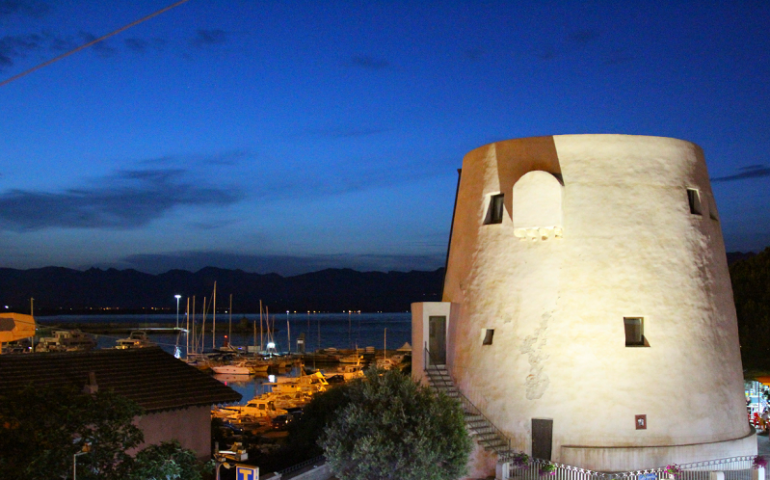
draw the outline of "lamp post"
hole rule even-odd
[[[177,294],[175,296],[177,302],[176,317],[176,329],[180,328],[179,327],[179,302],[181,298],[181,295]]]
[[[82,448],[80,452],[75,453],[73,456],[73,480],[77,480],[77,457],[85,454],[90,452],[90,444],[86,443],[85,443]]]

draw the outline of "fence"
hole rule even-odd
[[[669,479],[682,480],[710,480],[710,472],[724,472],[724,480],[753,480],[753,472],[764,473],[764,469],[755,471],[753,467],[755,456],[745,456],[717,460],[677,465],[679,472],[675,475],[670,474],[665,467],[653,469],[616,473],[596,472],[591,470],[529,458],[527,465],[517,465],[514,459],[510,459],[507,478],[525,480],[665,480]]]

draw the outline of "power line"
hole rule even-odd
[[[131,23],[114,31],[87,43],[47,61],[1,82],[0,87],[40,69],[79,51],[104,40],[165,12],[185,3],[190,0],[181,0],[177,2]]]

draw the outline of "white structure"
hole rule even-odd
[[[458,389],[512,440],[512,448],[540,458],[601,471],[618,471],[756,454],[756,440],[747,423],[736,317],[721,230],[702,150],[690,142],[667,138],[618,135],[564,135],[502,141],[473,150],[464,159],[457,195],[442,302],[413,304],[413,377],[422,379],[426,347],[434,357],[442,355]]]

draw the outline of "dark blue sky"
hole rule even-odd
[[[2,267],[31,268],[44,266],[133,268],[155,274],[173,268],[196,270],[208,265],[266,273],[292,274],[332,267],[378,270],[434,269],[444,264],[458,169],[466,152],[492,141],[537,135],[581,133],[617,133],[666,136],[692,141],[704,148],[728,250],[757,251],[770,244],[770,81],[770,9],[767,2],[508,1],[504,2],[191,0],[185,4],[0,88],[0,246]],[[170,0],[70,1],[0,0],[0,81],[164,7]]]

